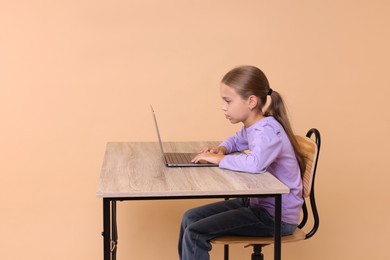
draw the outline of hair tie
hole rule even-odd
[[[272,88],[269,88],[267,95],[271,95],[273,91]]]

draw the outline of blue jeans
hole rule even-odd
[[[274,217],[269,214],[264,208],[249,208],[246,199],[232,199],[202,206],[188,210],[184,215],[182,219],[178,248],[179,254],[181,260],[208,260],[211,248],[210,240],[216,237],[227,235],[258,236],[273,236],[274,230]],[[297,225],[282,223],[282,235],[288,235],[293,233]]]

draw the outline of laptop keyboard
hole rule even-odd
[[[167,159],[169,163],[176,164],[187,164],[192,163],[191,161],[195,154],[185,153],[166,153]]]

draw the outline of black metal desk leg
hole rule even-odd
[[[117,233],[116,214],[116,201],[108,198],[103,198],[103,230],[102,234],[104,238],[103,240],[104,246],[104,260],[116,260],[117,243],[118,237]]]
[[[281,212],[282,210],[281,209],[282,195],[280,194],[276,195],[275,196],[275,234],[274,253],[274,259],[277,260],[281,260]]]
[[[111,221],[112,229],[111,227],[112,232],[111,237],[112,237],[111,244],[111,248],[112,260],[116,260],[116,256],[118,240],[117,228],[116,213],[116,201],[114,200],[112,201],[111,202]]]
[[[110,200],[106,198],[103,198],[103,229],[102,236],[103,234],[104,252],[104,260],[111,260],[110,244],[111,242],[111,221],[110,204]]]

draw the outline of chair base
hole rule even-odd
[[[254,251],[251,256],[251,260],[264,260],[264,255],[262,253],[262,245],[255,244],[257,245],[253,245],[253,251]]]
[[[226,247],[230,244],[245,244],[245,247],[253,246],[253,252],[251,256],[251,260],[264,260],[264,256],[262,253],[262,247],[269,245],[274,243],[274,237],[261,237],[239,236],[221,236],[223,237],[218,237],[211,240],[210,242],[214,244],[221,244],[225,245],[225,250],[224,257],[225,255],[225,260],[229,259],[228,254],[229,256],[228,250]],[[286,236],[282,236],[282,243],[293,242],[303,240],[306,238],[306,234],[301,229],[297,228],[293,234]]]

